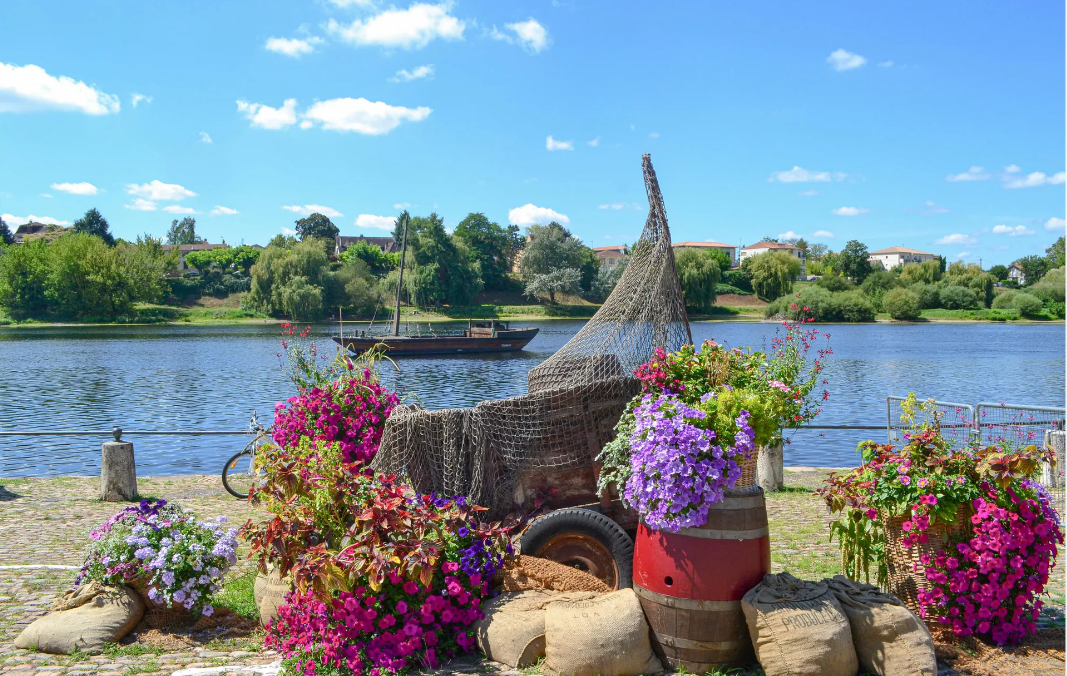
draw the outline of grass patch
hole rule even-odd
[[[146,673],[152,673],[160,671],[162,668],[158,660],[154,659],[149,659],[142,663],[129,665],[124,673],[127,675]]]
[[[241,616],[251,619],[259,619],[259,612],[254,599],[254,584],[257,574],[257,570],[253,568],[238,575],[229,577],[222,589],[212,597],[211,605],[220,608],[226,608]]]
[[[102,654],[107,657],[113,659],[125,657],[133,657],[150,654],[155,655],[162,654],[163,650],[159,647],[137,643],[132,643],[127,645],[123,645],[114,643],[105,643],[102,649]]]

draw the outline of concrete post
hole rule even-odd
[[[760,447],[757,462],[757,483],[766,492],[773,492],[780,491],[784,486],[784,465],[783,444],[780,440],[775,443]]]
[[[102,445],[101,487],[100,500],[110,502],[135,500],[138,494],[133,442],[121,441],[109,441]]]

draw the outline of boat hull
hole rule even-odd
[[[496,336],[489,337],[451,336],[385,336],[363,337],[334,337],[333,340],[352,353],[363,353],[379,345],[391,357],[406,356],[472,354],[510,352],[522,350],[538,333],[538,328],[498,331]]]

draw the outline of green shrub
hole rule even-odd
[[[901,286],[899,279],[893,273],[882,270],[873,272],[865,279],[861,286],[864,295],[868,297],[877,309],[882,305],[882,299],[890,290]]]
[[[1020,292],[1015,294],[1011,301],[1011,308],[1018,310],[1022,316],[1034,316],[1039,314],[1042,309],[1042,301],[1037,297],[1028,293]]]
[[[846,278],[835,275],[825,275],[817,280],[815,284],[831,292],[838,292],[850,290],[854,288],[854,284]]]
[[[908,287],[919,299],[919,304],[922,309],[934,309],[940,307],[940,297],[938,288],[935,284],[919,282]]]
[[[799,292],[781,297],[769,304],[765,310],[765,315],[769,317],[782,316],[795,320],[811,318],[819,322],[859,322],[872,321],[876,315],[873,304],[858,290],[836,293],[832,293],[819,286],[812,285],[801,289]]]
[[[721,276],[721,283],[738,288],[748,292],[753,292],[750,276],[746,270],[738,269],[723,272]]]
[[[949,285],[941,288],[939,292],[940,302],[941,306],[947,309],[975,309],[979,307],[979,303],[978,298],[974,291],[965,287],[956,285]]]
[[[882,301],[883,310],[888,312],[893,319],[902,320],[913,320],[918,318],[921,313],[920,299],[917,294],[907,289],[901,288],[895,288],[887,292]]]
[[[1061,319],[1065,319],[1065,313],[1067,309],[1064,302],[1047,303],[1047,310],[1053,318]]]
[[[1061,267],[1050,271],[1038,282],[1029,288],[1028,292],[1042,300],[1046,305],[1052,303],[1063,303],[1065,300],[1065,279],[1064,268]]]
[[[831,316],[830,322],[834,320],[849,322],[866,322],[874,320],[876,311],[874,305],[858,290],[832,294],[831,302],[828,312]]]
[[[1008,290],[996,295],[995,296],[991,304],[991,308],[996,309],[1005,309],[1013,307],[1012,302],[1017,293],[1016,291]]]
[[[726,294],[749,295],[753,295],[751,291],[748,291],[728,284],[720,283],[716,285],[716,295]]]

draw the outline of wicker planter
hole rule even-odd
[[[138,594],[145,606],[144,621],[150,628],[159,629],[178,629],[190,627],[198,621],[200,614],[192,612],[179,605],[169,608],[165,605],[153,600],[148,596],[149,586],[144,578],[130,581],[128,585]]]
[[[901,599],[908,608],[921,617],[918,591],[931,589],[932,585],[925,578],[925,568],[920,559],[925,554],[934,555],[939,551],[945,549],[952,537],[969,534],[971,530],[970,518],[972,511],[969,505],[961,504],[958,508],[955,521],[951,523],[938,522],[925,531],[929,538],[926,543],[916,543],[910,547],[904,547],[902,543],[904,532],[901,525],[910,517],[904,515],[892,516],[885,520],[885,548],[889,585],[889,591]],[[928,619],[927,624],[936,626],[937,622]]]
[[[758,454],[759,448],[752,450],[749,459],[736,461],[741,470],[741,475],[734,487],[737,489],[752,487],[757,484],[758,474],[757,468],[758,462]]]

